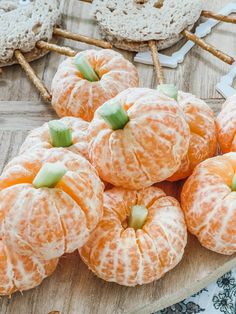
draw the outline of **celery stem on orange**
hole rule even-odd
[[[116,102],[108,101],[97,110],[99,114],[105,121],[109,126],[110,128],[114,130],[123,129],[128,122],[129,122],[129,118],[127,113],[120,103]]]
[[[128,224],[130,228],[134,228],[135,230],[140,229],[142,229],[143,225],[144,225],[148,215],[148,210],[145,206],[141,205],[134,205],[136,206],[132,206],[131,211],[129,218],[129,222]]]
[[[57,163],[45,163],[41,168],[35,178],[33,182],[33,186],[38,189],[39,188],[46,187],[51,188],[55,187],[62,178],[66,173],[68,171],[64,164],[60,162],[55,162]]]
[[[178,94],[178,90],[176,86],[172,84],[161,84],[157,86],[157,90],[167,96],[176,100],[177,102]]]
[[[94,82],[99,80],[99,78],[97,74],[85,56],[78,56],[76,59],[75,64],[77,68],[80,72],[82,74],[83,78],[91,82]]]
[[[50,138],[52,146],[57,147],[68,147],[72,145],[73,144],[72,139],[72,133],[71,129],[64,124],[64,123],[59,120],[53,120],[48,123],[50,135]]]
[[[236,191],[236,174],[234,174],[232,181],[231,187],[232,191]]]

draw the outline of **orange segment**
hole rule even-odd
[[[47,262],[41,261],[35,257],[23,256],[16,254],[12,248],[7,248],[3,242],[4,241],[0,241],[0,295],[10,295],[18,290],[21,291],[30,289],[35,287],[41,283],[43,279],[51,275],[57,266],[58,260],[54,259]]]
[[[217,132],[218,142],[223,153],[227,153],[231,151],[236,151],[236,136],[235,138],[236,130],[236,95],[232,95],[234,96],[228,98],[224,104],[223,103],[222,109],[217,118],[216,121]]]

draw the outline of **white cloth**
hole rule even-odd
[[[199,313],[212,314],[236,314],[236,268],[231,271],[227,273],[220,278],[214,283],[203,289],[199,292],[183,301],[163,310],[156,313],[157,314],[195,314]]]

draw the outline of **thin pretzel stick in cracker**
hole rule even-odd
[[[162,67],[158,56],[158,52],[156,42],[155,40],[152,40],[148,42],[152,57],[156,73],[157,77],[158,84],[164,84],[164,75]]]
[[[209,11],[202,11],[201,16],[208,18],[210,18],[220,21],[228,23],[236,24],[236,18],[234,17],[227,16],[219,14]]]
[[[51,95],[50,93],[44,84],[36,74],[30,65],[26,60],[24,56],[19,49],[15,51],[15,56],[18,62],[21,66],[32,82],[39,91],[42,98],[48,102],[52,101],[51,100]]]
[[[41,48],[39,49],[44,49],[59,53],[60,54],[65,55],[70,57],[74,57],[77,53],[77,52],[68,47],[58,46],[58,45],[43,41],[42,42],[41,40],[36,43],[36,47]]]
[[[194,34],[188,31],[189,30],[185,30],[180,33],[187,38],[187,39],[192,41],[196,44],[203,49],[207,51],[224,62],[231,65],[235,62],[235,59],[232,57],[215,48],[215,47],[207,43],[203,40]]]
[[[54,32],[53,30],[54,35],[56,35],[64,38],[71,39],[77,41],[86,43],[92,45],[107,49],[111,49],[112,47],[113,46],[109,43],[105,41],[93,38],[92,38],[82,35],[70,32],[69,31],[58,28],[54,28]]]

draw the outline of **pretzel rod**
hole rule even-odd
[[[93,0],[81,0],[82,2],[91,3],[92,3]]]
[[[219,14],[209,11],[202,11],[201,16],[208,18],[210,18],[221,21],[228,23],[231,23],[236,24],[236,18],[231,17]]]
[[[105,41],[88,37],[86,36],[70,32],[66,30],[63,30],[59,28],[54,28],[54,32],[53,30],[54,35],[56,35],[64,38],[71,39],[77,41],[83,42],[88,44],[97,46],[103,48],[111,49],[112,47],[113,46],[109,43]]]
[[[158,52],[155,39],[148,42],[152,57],[152,58],[154,65],[157,76],[158,85],[159,84],[164,84],[164,75],[162,67],[158,56]]]
[[[44,49],[56,52],[60,54],[65,55],[70,57],[74,57],[76,55],[76,51],[75,51],[68,47],[59,46],[55,44],[50,43],[43,41],[38,41],[36,44],[37,47],[41,49]]]
[[[15,56],[18,62],[21,66],[32,82],[39,91],[43,99],[50,103],[51,100],[51,95],[44,84],[39,78],[34,71],[30,65],[26,60],[24,56],[19,50],[15,50]]]
[[[232,57],[215,48],[215,47],[207,43],[206,42],[187,30],[185,30],[180,33],[185,36],[187,39],[192,41],[203,49],[214,55],[216,57],[228,64],[232,65],[235,61],[236,60]]]

